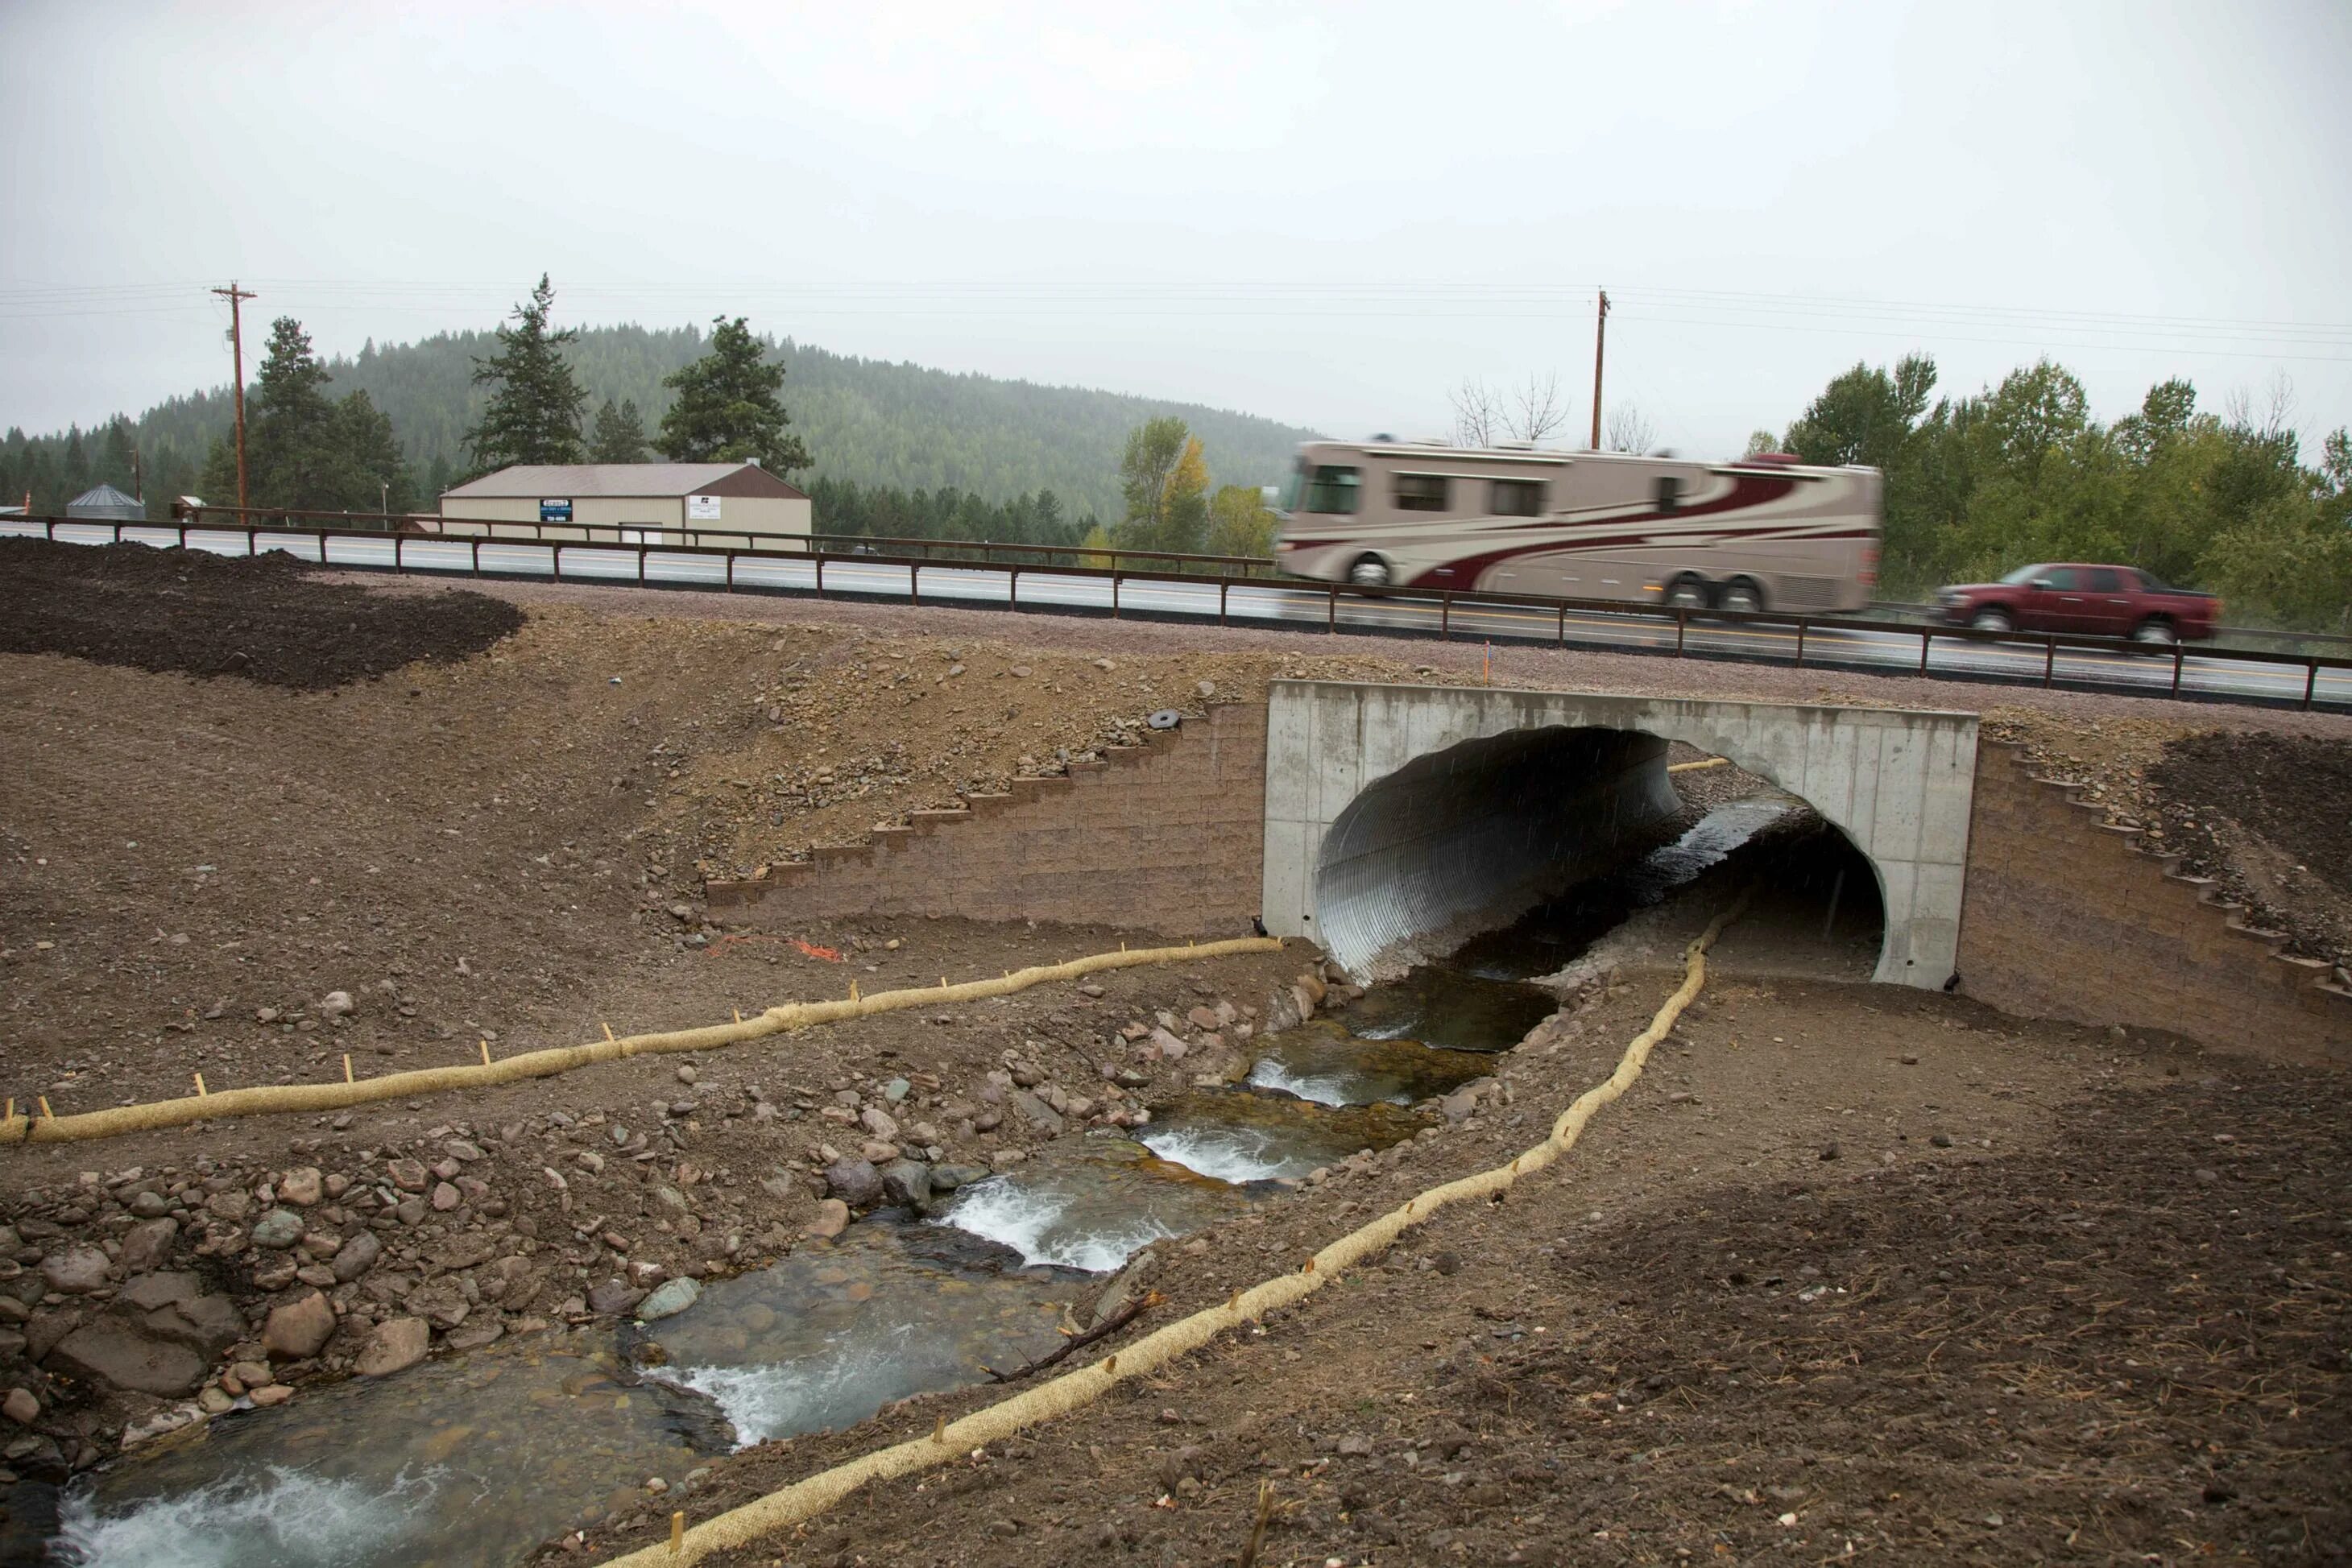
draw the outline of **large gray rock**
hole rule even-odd
[[[81,1374],[121,1389],[161,1396],[184,1396],[203,1382],[207,1362],[185,1345],[151,1339],[120,1320],[107,1317],[75,1330],[57,1344],[51,1355]]]
[[[43,1258],[39,1270],[51,1290],[68,1295],[86,1294],[103,1288],[108,1281],[110,1263],[104,1251],[93,1246],[78,1245]]]
[[[260,1248],[281,1250],[292,1247],[303,1236],[306,1221],[299,1210],[282,1207],[270,1210],[255,1222],[250,1234],[253,1244]]]
[[[408,1316],[392,1319],[377,1326],[353,1362],[352,1369],[358,1375],[375,1377],[394,1374],[422,1360],[428,1351],[431,1329],[423,1318]]]
[[[681,1278],[669,1281],[656,1289],[638,1304],[635,1313],[640,1321],[648,1322],[676,1315],[693,1305],[700,1293],[700,1286],[691,1279]]]
[[[300,1360],[315,1355],[333,1334],[338,1322],[329,1301],[316,1291],[310,1291],[295,1300],[271,1310],[261,1334],[263,1347],[272,1360]]]
[[[910,1207],[919,1212],[926,1210],[930,1201],[932,1184],[930,1167],[918,1161],[900,1159],[890,1163],[880,1171],[884,1197],[888,1203]]]
[[[1010,1097],[1011,1103],[1017,1112],[1035,1128],[1048,1134],[1058,1134],[1064,1128],[1064,1118],[1036,1096],[1025,1090],[1016,1090]]]
[[[169,1218],[158,1218],[134,1225],[122,1236],[120,1263],[125,1274],[135,1275],[156,1269],[168,1260],[178,1234],[178,1222]]]
[[[627,1311],[644,1299],[645,1293],[614,1278],[593,1287],[587,1293],[586,1305],[593,1312],[614,1314]]]
[[[986,1179],[991,1174],[986,1167],[956,1164],[943,1164],[929,1167],[929,1177],[933,1191],[952,1190]]]
[[[855,1208],[869,1207],[881,1198],[883,1191],[880,1176],[871,1163],[860,1160],[841,1160],[825,1167],[824,1175],[831,1192]]]
[[[123,1305],[142,1312],[149,1312],[190,1301],[204,1293],[202,1283],[196,1274],[182,1271],[159,1271],[140,1274],[128,1281],[119,1293],[117,1301]]]
[[[362,1231],[344,1241],[334,1254],[331,1265],[331,1271],[338,1281],[348,1282],[357,1280],[373,1267],[382,1253],[382,1244],[373,1232]]]
[[[248,1325],[232,1298],[224,1294],[199,1295],[149,1312],[142,1320],[143,1329],[151,1337],[185,1345],[209,1358],[216,1356],[246,1336]]]

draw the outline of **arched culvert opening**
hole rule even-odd
[[[1416,758],[1363,789],[1335,820],[1324,838],[1313,873],[1317,925],[1326,951],[1354,974],[1366,975],[1452,947],[1471,934],[1507,924],[1530,907],[1647,848],[1683,808],[1667,769],[1667,743],[1648,734],[1616,729],[1547,727],[1473,739]]]
[[[1327,950],[1358,975],[1392,975],[1414,963],[1449,956],[1448,967],[1506,978],[1553,973],[1629,918],[1674,897],[1701,877],[1752,879],[1758,894],[1742,925],[1747,961],[1760,970],[1868,979],[1885,942],[1885,899],[1878,871],[1835,824],[1768,779],[1641,731],[1562,727],[1510,732],[1425,755],[1362,790],[1332,823],[1315,870],[1316,915]]]

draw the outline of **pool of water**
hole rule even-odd
[[[283,1408],[234,1413],[191,1428],[97,1474],[65,1500],[57,1557],[67,1563],[131,1568],[424,1568],[519,1561],[543,1540],[629,1499],[654,1475],[674,1483],[730,1447],[729,1435],[707,1399],[642,1379],[621,1357],[609,1332],[532,1335],[469,1354],[424,1364],[398,1376],[311,1389]]]

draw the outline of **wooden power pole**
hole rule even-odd
[[[226,287],[215,287],[210,291],[226,298],[231,305],[234,381],[235,436],[238,492],[238,507],[241,513],[249,507],[246,449],[246,428],[243,388],[240,303],[257,297],[252,292],[245,291],[234,281]]]
[[[1601,450],[1603,347],[1605,342],[1605,324],[1609,308],[1609,300],[1604,288],[1599,294],[1596,337],[1591,446],[1593,451]]]

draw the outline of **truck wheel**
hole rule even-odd
[[[2131,641],[2139,643],[2168,647],[2177,642],[2177,632],[2172,623],[2163,617],[2151,617],[2138,623],[2131,632]]]
[[[1706,580],[1695,574],[1685,574],[1673,581],[1664,593],[1663,602],[1668,607],[1687,610],[1704,610],[1710,607],[1711,598]]]
[[[1990,608],[1976,612],[1969,622],[1970,629],[1990,632],[2008,632],[2015,630],[2013,619],[2003,610]]]
[[[1765,608],[1764,594],[1759,585],[1742,578],[1727,583],[1718,591],[1717,608],[1734,612],[1751,613],[1761,612]]]

